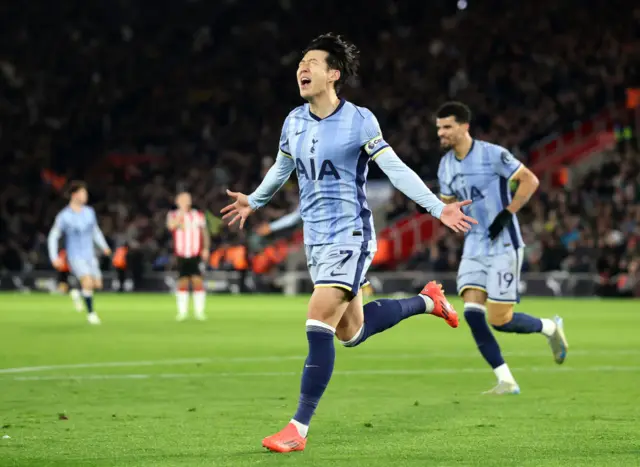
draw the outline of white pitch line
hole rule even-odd
[[[33,366],[0,369],[0,374],[23,373],[67,369],[107,368],[122,367],[161,366],[200,364],[219,362],[231,362],[236,363],[245,362],[261,362],[300,359],[304,359],[304,356],[273,356],[269,357],[233,357],[203,358],[168,359],[160,360],[132,361],[110,362],[103,362],[53,365]]]
[[[147,374],[108,374],[23,376],[5,377],[0,379],[26,382],[33,381],[72,381],[97,380],[162,379],[215,378],[272,377],[299,376],[301,372],[242,372],[234,373],[228,372],[206,373],[169,373]],[[365,370],[337,370],[332,373],[339,376],[370,376],[377,375],[398,376],[450,374],[471,373],[487,373],[487,368],[432,368],[430,369],[411,369]],[[514,370],[547,373],[564,373],[568,372],[577,373],[604,372],[640,372],[640,366],[602,366],[580,367],[564,367],[550,366],[548,367],[514,368]]]
[[[82,363],[74,364],[59,364],[10,368],[0,368],[0,374],[12,374],[59,370],[108,368],[129,367],[162,366],[174,366],[215,363],[252,363],[290,361],[304,360],[307,356],[301,355],[293,356],[266,356],[244,357],[211,357],[131,361]],[[423,359],[427,360],[477,358],[479,353],[473,352],[434,352],[421,354],[368,354],[356,353],[350,354],[350,358],[366,360],[406,360]],[[640,355],[640,350],[630,349],[626,350],[570,350],[570,357],[583,356],[589,357],[598,356],[635,356]],[[537,352],[503,352],[504,357],[522,357],[527,358],[546,357],[550,355],[549,350]]]

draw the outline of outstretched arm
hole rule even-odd
[[[269,170],[261,183],[258,187],[252,194],[248,196],[242,193],[232,192],[227,189],[227,193],[235,201],[221,210],[223,220],[230,219],[228,225],[230,226],[239,221],[241,230],[246,220],[251,213],[267,204],[273,196],[284,184],[289,178],[291,173],[295,168],[295,164],[289,148],[288,135],[288,129],[290,117],[285,118],[280,138],[279,149],[275,163]]]
[[[424,183],[417,174],[404,163],[399,158],[390,147],[385,151],[380,153],[374,160],[389,179],[394,186],[436,218],[440,219],[443,210],[445,205]]]
[[[292,158],[281,150],[274,164],[269,170],[259,187],[249,196],[242,193],[232,192],[227,189],[227,193],[235,202],[226,206],[221,211],[223,220],[230,219],[228,225],[230,226],[239,221],[241,230],[247,218],[253,212],[266,204],[288,179],[295,166]]]
[[[394,186],[444,224],[456,232],[465,232],[471,229],[471,224],[477,224],[476,220],[466,215],[461,211],[461,207],[471,204],[471,200],[466,200],[449,204],[443,203],[424,183],[416,173],[400,160],[390,147],[385,151],[381,151],[378,156],[373,158],[389,178]]]
[[[424,183],[417,174],[403,163],[384,139],[377,120],[370,111],[365,111],[360,136],[361,148],[386,174],[394,186],[444,224],[456,232],[461,231],[467,231],[471,228],[470,224],[478,224],[475,220],[467,216],[461,211],[461,207],[471,204],[469,200],[457,202],[447,205],[437,198]]]
[[[256,210],[267,204],[273,196],[284,184],[289,178],[292,172],[295,168],[295,164],[291,156],[280,150],[274,164],[269,170],[261,183],[255,191],[248,196],[248,201],[252,210]]]

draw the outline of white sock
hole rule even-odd
[[[505,363],[497,367],[493,370],[499,382],[502,381],[513,383],[515,383],[515,380],[509,369],[508,365]]]
[[[542,326],[542,328],[541,333],[547,337],[551,337],[556,330],[556,324],[553,320],[545,318],[541,318]]]
[[[178,315],[181,316],[186,316],[188,312],[189,291],[182,291],[178,290],[176,294],[177,299]]]
[[[206,293],[203,289],[200,291],[195,291],[193,294],[193,301],[194,305],[195,315],[199,317],[204,317]]]
[[[419,296],[425,301],[426,307],[426,313],[430,313],[432,312],[434,308],[434,304],[433,300],[429,297],[425,295],[420,294]]]
[[[72,300],[77,311],[82,311],[84,307],[84,304],[79,290],[74,288],[70,290],[69,294],[72,299]]]
[[[309,426],[301,423],[293,419],[292,418],[291,423],[297,428],[299,435],[305,438],[307,437]]]

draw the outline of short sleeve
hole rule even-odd
[[[279,144],[279,153],[288,158],[292,159],[291,151],[289,145],[288,129],[290,121],[290,117],[288,115],[283,124]]]
[[[492,162],[495,172],[502,177],[510,180],[520,169],[523,166],[521,162],[514,157],[508,150],[500,147],[496,147],[495,154],[492,155]]]
[[[450,181],[447,176],[446,171],[446,162],[444,156],[440,162],[438,170],[438,181],[440,189],[440,194],[441,198],[447,198],[451,199],[456,197],[450,185]]]
[[[375,116],[370,111],[366,111],[360,132],[360,145],[370,158],[373,160],[384,152],[390,149],[389,144],[384,139],[378,122]]]

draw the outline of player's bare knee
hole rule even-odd
[[[463,291],[462,296],[464,303],[483,304],[486,302],[487,296],[486,292],[482,290],[473,288],[468,288]]]
[[[487,307],[487,319],[490,324],[495,327],[504,325],[512,320],[513,314],[513,304],[496,303],[489,303]]]
[[[83,290],[88,291],[92,291],[94,288],[94,282],[92,278],[88,277],[84,276],[86,277],[81,278],[80,283]]]
[[[364,324],[363,299],[363,292],[361,289],[358,294],[350,301],[336,329],[336,336],[343,345],[347,347],[352,347],[352,344],[361,332]]]
[[[349,303],[350,294],[345,290],[332,287],[319,287],[314,290],[309,303],[307,318],[325,323],[335,329],[339,324],[346,309]]]
[[[203,287],[203,281],[202,277],[198,276],[192,276],[191,279],[191,283],[194,288],[195,289],[199,289]]]
[[[343,315],[343,318],[340,322],[336,328],[336,336],[340,343],[346,347],[353,347],[349,344],[361,333],[363,325],[363,320],[358,321],[354,319],[350,320],[345,320]]]
[[[95,279],[93,283],[93,286],[95,290],[102,290],[103,287],[103,283],[101,279]]]
[[[176,285],[179,290],[183,290],[188,289],[189,285],[189,279],[186,277],[182,277],[178,279]]]

